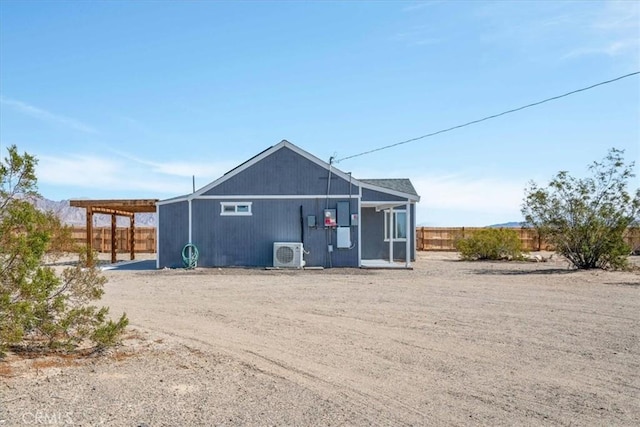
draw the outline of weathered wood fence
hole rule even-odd
[[[455,251],[455,241],[460,238],[470,237],[476,230],[484,229],[481,227],[418,227],[416,230],[416,237],[417,249],[423,251]],[[535,230],[523,228],[512,228],[518,235],[522,243],[524,249],[529,251],[538,250],[548,250],[552,247],[547,243],[540,240]]]
[[[416,242],[417,250],[424,251],[455,251],[455,241],[459,238],[463,238],[471,236],[473,232],[483,228],[479,227],[457,227],[453,228],[435,227],[418,227],[416,230]],[[512,228],[518,235],[522,243],[523,249],[528,251],[547,250],[553,250],[553,247],[547,242],[541,240],[535,230],[526,228]],[[625,234],[625,241],[635,250],[640,250],[640,228],[629,228]]]
[[[482,227],[417,227],[416,232],[417,249],[421,251],[455,251],[455,239],[470,236],[476,230]],[[135,227],[135,253],[156,253],[156,227]],[[524,228],[513,228],[518,234],[525,250],[533,251],[538,250],[553,250],[551,245],[539,239],[535,230]],[[99,252],[111,252],[111,227],[93,227],[93,246]],[[128,241],[129,227],[117,227],[116,232],[116,252],[129,252]],[[625,236],[627,243],[636,250],[640,250],[640,228],[634,228],[628,230]],[[72,237],[77,244],[84,245],[86,241],[86,227],[72,227]]]
[[[156,227],[135,227],[135,253],[156,253]],[[102,252],[111,252],[111,227],[93,227],[93,245],[95,251]],[[116,252],[130,252],[128,240],[129,227],[116,227]],[[78,245],[86,246],[86,227],[71,227],[72,238]]]

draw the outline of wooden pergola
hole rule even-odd
[[[88,252],[88,262],[92,264],[93,245],[92,241],[93,233],[93,214],[104,214],[111,215],[111,262],[116,263],[116,216],[124,216],[130,219],[129,241],[130,255],[131,260],[135,260],[135,213],[155,213],[157,199],[114,199],[112,200],[70,200],[70,206],[75,207],[85,208],[86,212],[86,237]]]

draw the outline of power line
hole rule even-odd
[[[640,71],[636,71],[610,80],[601,82],[596,84],[569,92],[516,108],[465,123],[424,135],[381,147],[345,157],[333,161],[336,163],[349,159],[373,153],[426,138],[475,124],[532,107],[588,90],[636,75],[640,74]]]

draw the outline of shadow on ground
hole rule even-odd
[[[640,287],[640,277],[639,280],[636,282],[630,282],[632,281],[626,282],[606,282],[606,284],[610,285],[621,286],[636,287]]]
[[[102,268],[103,270],[116,271],[143,271],[156,270],[156,262],[155,258],[150,260],[144,260],[111,264]]]
[[[575,273],[577,270],[573,269],[561,268],[549,268],[551,269],[529,270],[531,271],[521,270],[499,269],[480,269],[473,271],[474,274],[481,275],[544,275],[567,274]]]

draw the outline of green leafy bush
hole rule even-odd
[[[44,255],[68,247],[68,232],[53,214],[38,211],[30,201],[36,194],[35,158],[27,154],[20,155],[14,145],[8,148],[9,155],[0,164],[0,353],[9,346],[27,346],[33,349],[55,349],[72,350],[87,339],[98,349],[114,344],[129,322],[124,313],[116,323],[107,318],[108,307],[99,308],[90,304],[102,297],[105,279],[97,268],[87,265],[87,255],[81,253],[76,267],[66,268],[60,275],[43,263]]]
[[[462,238],[456,240],[456,248],[459,252],[462,259],[467,260],[501,260],[522,259],[522,244],[516,231],[509,229],[502,229],[488,228],[475,231],[470,237]]]
[[[627,264],[627,257],[633,250],[624,240],[624,235],[628,228],[638,224],[640,212],[640,188],[633,189],[628,186],[635,176],[633,172],[634,163],[625,164],[622,150],[611,149],[602,162],[593,162],[589,169],[593,176],[582,178],[574,178],[565,171],[559,172],[549,183],[547,187],[540,187],[532,182],[526,190],[522,211],[526,221],[555,246],[556,250],[570,261],[578,269],[609,268],[624,268]]]

